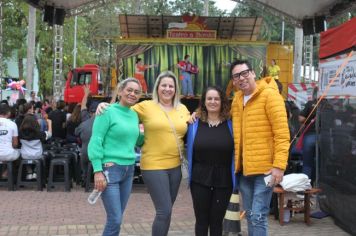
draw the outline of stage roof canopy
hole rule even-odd
[[[356,0],[231,0],[243,4],[255,4],[256,6],[265,7],[272,9],[278,12],[283,14],[285,17],[289,17],[299,22],[306,18],[309,18],[320,15],[324,15],[327,17],[333,17],[341,12],[350,11],[356,8]],[[86,5],[94,4],[98,4],[103,5],[109,2],[118,1],[123,1],[121,0],[25,0],[30,4],[38,8],[43,9],[45,5],[49,5],[58,8],[64,8],[69,15],[71,10],[82,7]]]
[[[256,7],[264,9],[268,9],[273,11],[278,14],[282,17],[288,18],[300,24],[302,20],[315,17],[316,16],[324,16],[329,19],[336,17],[340,14],[347,11],[351,11],[356,9],[356,0],[232,0],[244,4],[253,5]]]
[[[119,17],[121,37],[126,39],[135,38],[165,38],[169,23],[182,23],[182,16],[156,16],[134,15],[120,15]],[[216,30],[217,35],[217,39],[232,39],[242,41],[256,41],[262,24],[262,18],[258,17],[247,18],[239,17],[203,17],[207,30]]]

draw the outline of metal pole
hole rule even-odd
[[[209,16],[209,0],[204,0],[204,16]]]
[[[300,81],[301,71],[303,51],[303,29],[301,28],[295,27],[295,33],[294,52],[294,76],[293,83],[299,83]]]
[[[282,30],[281,35],[282,33],[281,40],[282,45],[284,45],[284,41],[285,27],[285,22],[283,18],[282,25]]]
[[[26,72],[27,70],[26,88],[30,90],[33,90],[33,82],[35,53],[35,41],[36,21],[36,8],[35,8],[30,5],[29,6],[29,18],[28,35],[27,56],[27,63]]]
[[[74,42],[73,57],[73,69],[76,68],[76,64],[77,48],[77,14],[75,17],[74,32]]]

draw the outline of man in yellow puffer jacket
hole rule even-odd
[[[259,236],[268,235],[268,222],[267,217],[269,213],[269,207],[274,185],[281,182],[287,163],[290,137],[285,106],[282,96],[279,94],[277,85],[273,78],[269,77],[264,78],[257,82],[255,73],[248,61],[235,61],[231,67],[231,72],[234,85],[238,87],[239,91],[235,94],[231,109],[233,125],[235,149],[235,170],[238,180],[238,184],[241,194],[248,224],[248,230],[249,236]],[[267,186],[263,178],[267,175],[271,175],[270,183]]]

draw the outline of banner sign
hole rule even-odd
[[[313,91],[316,86],[316,83],[290,83],[292,84],[288,84],[288,99],[289,101],[293,101],[298,107],[298,108],[302,110],[303,109],[306,102],[310,100],[312,100]]]
[[[326,95],[327,97],[344,96],[350,97],[351,96],[356,96],[356,55],[353,55],[350,59],[348,63],[340,72],[338,76],[334,81],[334,82],[330,87]],[[331,81],[336,75],[336,73],[346,58],[347,54],[343,54],[345,55],[335,57],[322,61],[321,60],[319,64],[320,68],[320,78],[319,82],[321,93],[323,93]]]
[[[180,30],[174,29],[176,30],[167,30],[167,38],[172,39],[196,39],[200,40],[209,39],[216,39],[216,31],[214,30]]]

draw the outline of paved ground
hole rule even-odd
[[[105,213],[101,201],[93,206],[89,205],[86,200],[88,195],[79,187],[75,187],[70,193],[62,192],[62,189],[52,192],[38,192],[31,189],[23,189],[13,192],[9,192],[4,188],[0,188],[0,236],[4,235],[9,236],[14,235],[18,236],[33,235],[68,235],[72,236],[97,235],[101,235],[105,218]],[[154,216],[154,209],[152,203],[144,185],[135,185],[132,193],[124,217],[124,223],[122,227],[121,235],[143,236],[150,235],[151,226]],[[321,220],[316,219],[312,219],[312,225],[308,227],[303,222],[303,218],[302,214],[297,214],[289,223],[284,226],[279,226],[278,222],[272,217],[270,217],[270,235],[283,235],[294,236],[304,235],[308,236],[317,235],[324,236],[349,235],[333,224],[332,218],[328,217]],[[172,222],[169,234],[171,236],[181,235],[190,236],[194,235],[194,218],[190,194],[185,184],[183,182],[173,210]],[[243,235],[246,235],[246,223],[243,219],[242,224]]]

